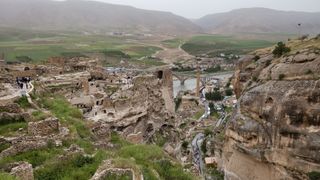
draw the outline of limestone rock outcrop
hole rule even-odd
[[[222,153],[223,158],[222,165],[227,179],[253,179],[257,180],[278,179],[308,179],[307,173],[320,170],[320,55],[320,40],[312,39],[312,40],[301,42],[292,42],[288,44],[292,51],[279,58],[274,58],[271,53],[272,49],[266,50],[261,50],[254,53],[261,59],[255,60],[254,55],[250,55],[243,58],[239,63],[234,80],[235,93],[239,99],[235,115],[226,130],[225,141]]]
[[[174,114],[173,115],[174,107],[172,89],[172,75],[170,70],[166,71],[159,71],[158,74],[152,75],[146,75],[138,76],[133,79],[133,86],[128,89],[119,91],[112,96],[111,99],[105,99],[103,106],[104,113],[94,117],[95,125],[93,125],[92,132],[99,136],[107,136],[112,131],[117,131],[128,140],[135,143],[141,143],[146,141],[158,130],[164,125],[173,124]]]
[[[10,174],[11,174],[19,178],[19,179],[26,180],[34,180],[33,171],[32,165],[30,163],[26,162],[18,162],[20,163],[16,163],[14,167],[11,170]]]

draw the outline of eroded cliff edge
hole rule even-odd
[[[222,165],[227,179],[308,179],[307,173],[320,171],[320,38],[316,38],[308,40],[287,42],[291,51],[279,57],[275,57],[272,53],[274,47],[260,50],[242,58],[239,62],[234,78],[234,82],[235,92],[239,100],[235,114],[226,131],[225,140],[222,152]]]

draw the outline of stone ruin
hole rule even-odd
[[[101,127],[106,127],[112,131],[117,131],[130,141],[136,143],[141,143],[145,141],[164,125],[175,123],[171,121],[174,117],[173,113],[174,109],[172,89],[172,75],[170,70],[158,71],[151,75],[136,76],[133,80],[133,86],[129,89],[116,92],[111,98],[105,98],[96,102],[91,113],[92,117],[90,119],[99,124],[99,128],[94,128],[93,132],[99,135],[109,131],[101,129]],[[101,124],[108,124],[104,126],[101,126]]]
[[[36,122],[29,122],[28,125],[28,134],[35,136],[46,136],[59,133],[59,125],[60,127],[59,120],[56,118],[49,118],[47,119],[42,121]]]

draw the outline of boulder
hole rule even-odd
[[[30,163],[26,162],[20,162],[16,164],[11,170],[10,174],[17,177],[22,180],[34,180],[33,171],[32,165]]]

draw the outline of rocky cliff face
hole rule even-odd
[[[172,83],[172,74],[170,70],[165,70],[163,71],[158,71],[153,74],[135,77],[133,80],[133,86],[126,90],[121,90],[114,94],[113,100],[108,101],[105,105],[106,110],[106,116],[103,116],[102,120],[98,121],[93,129],[93,132],[100,135],[113,131],[117,131],[128,140],[135,143],[140,143],[148,141],[151,136],[157,131],[168,126],[172,126],[174,123],[174,111]]]
[[[235,116],[230,123],[226,133],[226,137],[223,152],[223,166],[227,179],[308,179],[308,173],[320,170],[320,39],[312,39],[305,41],[293,41],[288,43],[291,51],[279,58],[273,57],[272,50],[273,48],[260,50],[243,58],[239,63],[238,68],[235,74],[234,85],[236,94],[239,99]]]

